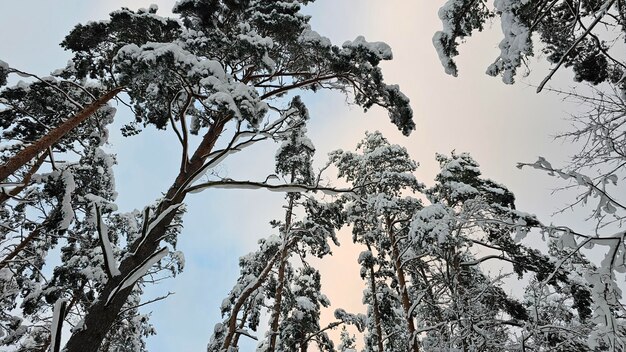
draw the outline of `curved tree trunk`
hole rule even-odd
[[[257,279],[256,283],[252,286],[247,288],[241,295],[233,307],[229,320],[228,325],[228,331],[224,341],[222,349],[228,351],[232,344],[237,331],[237,317],[239,312],[250,295],[261,286],[267,276],[270,272],[276,261],[279,257],[279,253],[277,253],[267,264],[265,268],[262,272]]]
[[[150,232],[145,235],[145,240],[141,239],[136,240],[131,247],[131,252],[136,252],[122,261],[119,268],[121,275],[115,276],[105,284],[98,299],[87,311],[84,321],[84,328],[74,333],[66,344],[65,351],[70,352],[97,352],[102,342],[125,303],[134,285],[128,287],[116,293],[107,306],[105,303],[110,294],[114,292],[128,274],[139,266],[148,258],[157,252],[161,240],[177,212],[171,211]],[[208,155],[213,148],[224,127],[227,120],[223,119],[217,121],[206,134],[187,165],[186,169],[181,171],[167,193],[154,216],[157,216],[173,205],[181,204],[184,200],[186,193],[180,190],[194,173],[202,168]]]

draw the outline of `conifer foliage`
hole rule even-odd
[[[500,53],[486,71],[491,76],[501,75],[504,82],[508,84],[513,83],[518,69],[539,49],[547,61],[552,64],[552,70],[538,86],[537,91],[541,91],[546,84],[560,67],[573,67],[575,81],[595,84],[610,82],[626,89],[626,84],[622,78],[626,68],[623,58],[623,47],[616,43],[623,43],[626,30],[626,5],[620,0],[531,0],[527,1],[507,0],[496,0],[492,7],[484,0],[448,0],[438,11],[444,28],[433,36],[433,42],[446,72],[456,76],[459,71],[453,58],[459,54],[458,47],[464,38],[471,36],[475,30],[481,31],[496,17],[501,24],[503,37],[499,45]]]

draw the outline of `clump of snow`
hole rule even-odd
[[[378,59],[383,60],[391,60],[393,56],[392,54],[391,47],[387,44],[383,42],[367,42],[363,36],[359,36],[353,41],[346,41],[342,46],[346,51],[364,49],[376,55]]]
[[[529,0],[494,0],[495,9],[500,13],[501,25],[504,37],[499,46],[501,53],[494,63],[488,67],[486,73],[492,76],[502,74],[503,83],[510,84],[514,83],[514,77],[516,73],[516,69],[521,65],[523,56],[531,54],[532,46],[529,28],[522,23],[517,14],[518,9]]]
[[[73,194],[76,188],[76,184],[72,173],[66,168],[61,174],[61,178],[65,186],[65,188],[61,206],[62,219],[59,225],[59,230],[64,230],[68,229],[75,216],[74,213],[71,202]]]
[[[437,31],[432,38],[432,42],[446,73],[456,77],[458,73],[456,65],[450,56],[450,54],[446,48],[445,44],[450,41],[454,31],[454,15],[457,11],[455,10],[464,5],[464,0],[449,0],[438,10],[438,15],[443,25],[442,31]]]
[[[296,298],[296,302],[298,309],[299,309],[306,312],[312,312],[316,311],[317,307],[316,306],[309,298],[305,297],[298,297]]]
[[[332,44],[330,40],[326,37],[322,36],[318,33],[310,28],[310,25],[308,28],[303,30],[298,39],[298,43],[307,44],[309,43],[318,45],[322,47],[330,47]]]

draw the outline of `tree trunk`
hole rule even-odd
[[[243,329],[245,328],[245,323],[247,319],[249,313],[249,309],[245,309],[242,318],[238,327],[238,329],[242,330]],[[236,348],[238,346],[238,342],[240,338],[241,334],[235,334],[235,335],[233,339],[232,346]]]
[[[278,285],[276,291],[276,295],[273,309],[271,326],[270,327],[270,339],[268,348],[268,352],[274,352],[276,348],[276,344],[282,304],[282,299],[284,287],[285,268],[289,252],[289,246],[284,246],[281,252],[278,273]],[[284,241],[289,242],[288,235],[290,231],[292,218],[294,201],[294,195],[290,193],[288,206],[285,218],[285,228],[284,232],[285,236]],[[295,181],[292,173],[292,183]]]
[[[409,344],[410,351],[419,352],[419,347],[417,341],[416,331],[413,319],[410,315],[411,306],[411,302],[406,284],[405,274],[403,268],[397,241],[393,227],[392,220],[387,217],[386,222],[387,231],[392,245],[392,260],[393,260],[400,289],[402,304],[406,319],[407,326],[410,337]]]
[[[36,155],[44,152],[55,143],[59,141],[64,135],[75,128],[89,117],[121,91],[124,87],[117,87],[106,93],[102,96],[79,112],[75,116],[68,119],[29,146],[19,152],[4,164],[0,166],[0,182],[5,180],[16,171],[35,157]]]
[[[70,352],[97,352],[99,347],[122,308],[131,292],[134,284],[120,291],[110,300],[109,304],[105,306],[108,297],[129,273],[157,251],[161,240],[177,212],[171,212],[146,235],[145,242],[140,239],[136,240],[131,247],[131,252],[136,252],[122,261],[119,269],[121,274],[107,281],[100,293],[99,298],[92,306],[88,308],[84,320],[84,328],[74,333],[66,344],[65,351]],[[208,155],[211,151],[220,135],[227,120],[221,119],[216,122],[205,135],[189,162],[188,166],[185,171],[181,171],[167,193],[156,212],[155,217],[173,205],[181,204],[184,200],[186,192],[180,190],[194,173],[201,169]],[[138,249],[139,243],[143,243]]]
[[[381,321],[377,296],[376,289],[375,273],[373,265],[369,267],[370,271],[370,284],[372,292],[373,305],[375,325],[377,340],[378,352],[384,352],[383,345],[383,337]],[[368,250],[372,250],[368,244]]]
[[[28,171],[24,176],[22,181],[22,185],[16,187],[10,191],[6,192],[2,192],[0,195],[0,205],[4,203],[11,198],[16,196],[28,186],[33,175],[36,173],[43,163],[47,155],[48,155],[52,152],[44,152],[37,158],[34,164]]]

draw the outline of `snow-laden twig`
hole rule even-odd
[[[129,307],[124,309],[120,311],[120,315],[127,311],[138,308],[166,299],[170,296],[176,293],[174,292],[168,292],[166,295],[157,297],[155,298],[140,304]]]
[[[258,341],[258,337],[255,336],[251,334],[248,330],[244,329],[237,329],[235,333],[237,334],[246,336],[256,341]]]

